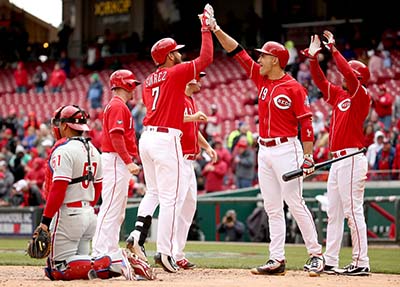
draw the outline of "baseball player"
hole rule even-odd
[[[133,119],[130,111],[126,104],[130,100],[132,100],[134,90],[140,83],[132,72],[128,70],[117,70],[110,75],[110,86],[113,96],[104,110],[103,122],[102,155],[102,160],[104,176],[104,181],[102,193],[102,201],[98,217],[98,222],[95,235],[93,239],[93,255],[114,252],[119,249],[119,237],[121,225],[124,220],[127,201],[129,182],[132,174],[138,174],[140,170],[138,165],[134,163],[133,158],[138,156]]]
[[[367,176],[368,166],[367,159],[364,154],[359,154],[332,164],[328,178],[327,191],[329,204],[327,210],[328,219],[326,251],[324,255],[326,260],[325,272],[329,274],[339,273],[345,275],[368,275],[370,271],[369,259],[367,255],[367,232],[363,208],[365,184]],[[370,75],[368,67],[361,62],[354,60],[347,62],[335,46],[334,35],[329,31],[324,31],[323,35],[327,41],[325,45],[332,54],[338,68],[344,78],[342,87],[334,85],[327,80],[318,63],[317,56],[321,48],[321,42],[318,35],[312,35],[310,46],[303,53],[310,58],[310,68],[314,82],[321,91],[324,99],[332,108],[332,115],[330,123],[329,146],[334,159],[356,151],[363,147],[363,126],[369,112],[371,101],[367,90],[364,85],[368,83]],[[353,253],[352,263],[341,269],[337,269],[339,262],[339,257],[345,218],[347,219],[351,233]]]
[[[284,71],[289,57],[288,51],[282,44],[272,41],[266,42],[261,49],[255,49],[261,54],[256,63],[238,43],[238,42],[221,30],[214,19],[212,19],[212,30],[223,48],[236,59],[256,85],[258,89],[259,130],[258,175],[261,191],[264,201],[264,207],[268,215],[270,232],[269,259],[266,264],[251,270],[252,274],[275,275],[285,275],[285,257],[284,248],[286,232],[285,219],[282,202],[286,202],[301,231],[309,256],[310,263],[309,276],[319,276],[324,267],[324,259],[322,255],[322,247],[318,242],[316,228],[311,214],[304,202],[302,195],[302,178],[287,183],[282,180],[283,173],[303,167],[305,177],[314,171],[312,117],[306,91],[295,79]],[[301,135],[302,145],[297,136],[299,123],[301,127]]]
[[[192,269],[196,267],[192,262],[188,261],[183,251],[187,240],[189,230],[195,214],[197,201],[197,183],[193,164],[201,148],[210,156],[211,161],[215,162],[217,158],[217,153],[209,144],[199,130],[199,122],[207,122],[207,116],[202,112],[197,110],[193,94],[199,92],[201,88],[200,78],[206,75],[202,72],[199,77],[189,82],[186,87],[185,94],[186,94],[185,103],[184,125],[182,130],[183,134],[181,140],[184,159],[183,162],[182,179],[181,183],[185,188],[183,195],[184,200],[181,208],[181,212],[178,218],[177,224],[178,226],[177,230],[176,243],[174,246],[173,255],[177,265],[182,269]]]
[[[97,149],[90,143],[89,139],[82,136],[83,132],[90,130],[87,124],[88,114],[77,106],[70,105],[61,107],[56,111],[52,120],[53,132],[57,141],[50,155],[49,165],[52,182],[47,187],[49,191],[46,206],[44,210],[40,225],[44,230],[52,230],[52,247],[45,270],[46,276],[52,280],[71,280],[78,279],[109,278],[122,275],[128,280],[135,280],[135,270],[141,275],[152,278],[152,271],[148,264],[139,259],[128,250],[119,249],[112,253],[95,256],[90,256],[90,241],[95,233],[97,218],[93,207],[99,199],[102,187],[102,172],[101,157]]]
[[[147,189],[146,193],[139,206],[137,219],[134,230],[127,239],[127,247],[132,249],[142,260],[146,258],[143,247],[151,222],[151,218],[159,202],[159,217],[157,236],[157,252],[154,258],[156,263],[162,266],[165,271],[175,273],[178,269],[173,256],[173,252],[177,234],[177,223],[178,217],[181,212],[180,205],[183,201],[184,187],[182,182],[183,158],[181,143],[185,105],[185,92],[186,84],[213,62],[213,49],[212,36],[209,29],[209,22],[213,14],[207,3],[201,16],[202,29],[202,44],[199,57],[192,61],[182,62],[182,56],[179,51],[185,45],[178,45],[173,38],[164,38],[156,42],[151,49],[151,55],[157,69],[145,79],[143,91],[143,99],[147,112],[143,121],[144,129],[139,141],[139,151],[143,166]]]

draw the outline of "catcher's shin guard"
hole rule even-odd
[[[66,280],[64,281],[77,280],[81,279],[85,280],[89,279],[89,272],[93,273],[93,269],[96,273],[98,278],[102,278],[104,279],[109,278],[109,269],[111,265],[112,261],[109,256],[103,256],[95,258],[88,256],[77,255],[73,256],[64,262],[52,269],[48,266],[45,270],[46,275],[49,279],[54,280]]]

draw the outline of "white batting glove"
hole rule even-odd
[[[333,33],[327,30],[326,29],[323,33],[323,36],[327,39],[327,43],[326,41],[323,41],[323,43],[328,50],[332,52],[332,47],[335,46],[335,41]]]
[[[204,31],[210,31],[211,29],[211,19],[214,18],[214,12],[213,8],[210,4],[206,4],[204,8],[203,13],[198,15],[199,18],[201,23],[201,30]]]
[[[305,49],[300,51],[303,55],[309,58],[314,59],[315,59],[317,55],[320,51],[322,49],[321,46],[321,42],[318,35],[315,35],[311,36],[311,39],[309,47]]]

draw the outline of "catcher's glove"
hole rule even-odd
[[[51,248],[51,234],[48,230],[44,230],[41,226],[38,226],[35,230],[33,234],[31,239],[28,244],[27,252],[30,257],[39,259],[47,257],[49,255]]]

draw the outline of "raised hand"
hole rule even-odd
[[[327,30],[326,29],[323,33],[323,35],[327,40],[328,41],[323,41],[323,43],[328,50],[332,52],[333,45],[334,47],[335,45],[335,41],[333,33]]]
[[[309,47],[301,51],[301,53],[307,57],[312,58],[316,58],[317,54],[320,52],[321,48],[321,42],[318,35],[312,35]]]
[[[207,31],[211,30],[211,19],[214,18],[214,12],[213,8],[210,4],[206,4],[204,8],[203,13],[198,15],[199,18],[201,23],[201,30],[203,31]]]

